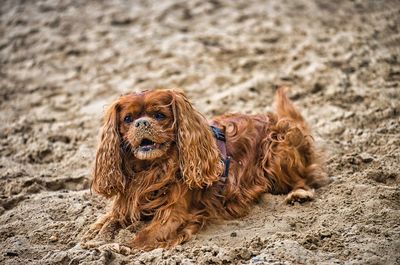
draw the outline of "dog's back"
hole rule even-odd
[[[229,179],[225,191],[226,198],[242,202],[254,200],[264,192],[269,192],[275,194],[288,194],[287,202],[302,201],[313,199],[314,193],[313,189],[328,183],[328,179],[323,167],[323,160],[320,151],[315,147],[310,128],[300,113],[286,95],[284,87],[277,89],[275,97],[276,113],[259,114],[255,115],[235,114],[229,114],[217,117],[214,121],[226,130],[228,152],[232,159]],[[232,205],[232,209],[237,209],[236,205]]]

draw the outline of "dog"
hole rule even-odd
[[[328,183],[328,177],[324,170],[321,152],[316,148],[308,125],[286,95],[285,88],[279,88],[275,95],[276,112],[252,115],[240,114],[225,114],[208,121],[200,112],[196,110],[182,91],[169,89],[156,90],[125,94],[110,105],[105,115],[100,142],[96,156],[91,190],[113,200],[112,209],[97,221],[85,235],[82,242],[87,242],[99,234],[111,236],[120,227],[129,227],[137,235],[132,239],[129,248],[148,250],[156,248],[169,248],[187,241],[201,229],[213,221],[226,220],[245,216],[251,207],[264,193],[279,194],[287,194],[286,203],[313,200],[315,189]]]

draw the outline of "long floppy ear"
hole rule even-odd
[[[223,171],[223,167],[216,142],[206,118],[197,111],[193,107],[186,97],[183,92],[175,90],[171,90],[173,97],[173,111],[175,119],[175,124],[177,139],[177,144],[179,155],[180,170],[185,181],[189,188],[197,187],[202,188],[209,185],[218,180]]]
[[[96,154],[95,167],[94,167],[92,187],[94,191],[107,197],[110,197],[114,195],[119,191],[123,191],[125,184],[125,179],[121,169],[122,164],[121,143],[119,129],[119,108],[118,101],[115,101],[108,109],[104,117],[104,124],[101,133],[100,143]]]

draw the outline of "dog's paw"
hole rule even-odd
[[[99,250],[104,251],[110,251],[118,253],[123,255],[127,255],[131,254],[131,249],[128,247],[121,245],[117,243],[112,243],[108,244],[105,244],[98,247]]]
[[[304,202],[313,200],[314,196],[314,190],[312,189],[307,190],[302,189],[298,189],[291,191],[287,196],[285,200],[285,202],[288,204],[293,204],[296,202],[302,203]]]
[[[94,226],[90,227],[88,231],[83,235],[81,239],[81,243],[85,243],[94,239],[99,233],[101,229],[101,226],[96,225],[92,225]]]
[[[133,241],[131,245],[132,248],[135,249],[149,251],[154,249],[157,248],[157,244],[156,241],[149,239],[141,237],[136,237]]]
[[[117,243],[109,243],[100,240],[98,241],[80,242],[80,244],[81,248],[86,249],[97,249],[101,251],[110,251],[124,255],[128,255],[131,254],[131,249],[128,247],[121,245]]]
[[[162,241],[157,240],[153,235],[145,230],[140,232],[136,235],[136,236],[131,245],[133,249],[136,249],[148,251],[158,248],[163,248],[167,247],[167,243]]]
[[[92,225],[89,229],[83,236],[81,240],[83,242],[87,242],[92,240],[97,239],[105,241],[111,241],[115,236],[115,235],[121,227],[119,222],[116,220],[110,219],[106,221],[102,220]]]
[[[80,247],[84,249],[93,249],[98,248],[103,245],[107,243],[106,242],[101,240],[91,240],[89,241],[81,241],[80,243]]]

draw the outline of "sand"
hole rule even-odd
[[[27,1],[7,0],[0,4],[0,264],[400,264],[400,12],[399,1],[281,1],[277,0],[265,1],[171,1],[75,1],[71,0]],[[247,217],[209,226],[189,242],[170,250],[157,249],[150,252],[134,250],[125,253],[113,243],[89,250],[80,248],[79,242],[82,235],[94,221],[106,211],[108,201],[88,191],[103,109],[122,93],[160,87],[184,89],[197,109],[209,117],[227,112],[259,113],[272,110],[273,93],[276,85],[288,85],[291,89],[290,96],[312,126],[316,143],[326,150],[327,168],[332,183],[316,191],[315,201],[286,206],[283,195],[265,195]],[[132,235],[127,230],[121,230],[114,242],[124,245]]]

